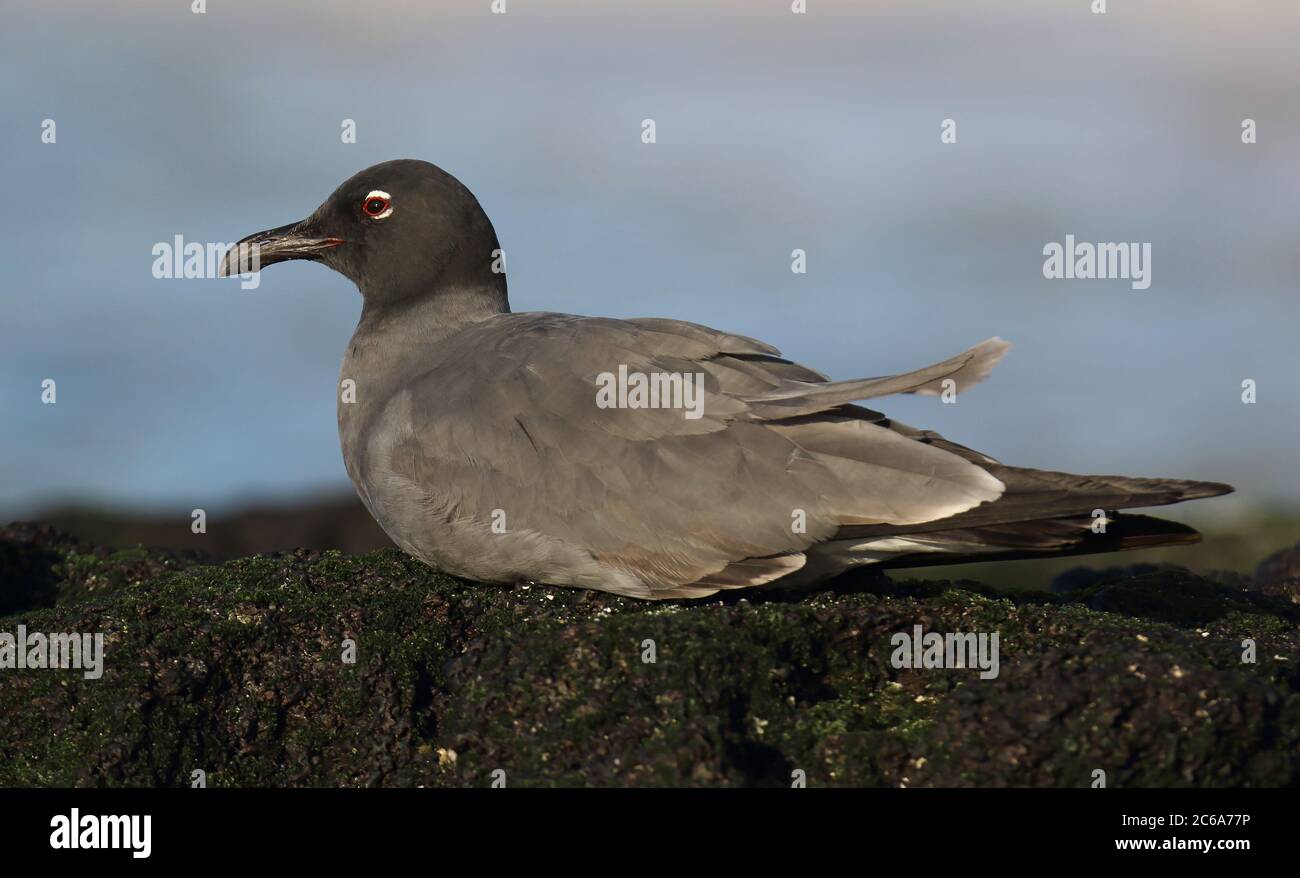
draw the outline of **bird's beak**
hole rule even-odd
[[[219,276],[226,277],[256,272],[266,266],[280,262],[298,259],[313,260],[345,242],[341,239],[323,235],[313,228],[311,219],[256,233],[245,238],[234,245],[226,252],[219,270]]]

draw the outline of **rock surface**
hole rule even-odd
[[[194,556],[89,549],[46,528],[0,528],[0,632],[104,632],[103,678],[88,681],[79,670],[0,669],[0,785],[190,785],[193,770],[203,770],[209,786],[486,786],[503,775],[507,785],[788,786],[799,771],[809,786],[1089,786],[1100,769],[1108,786],[1278,786],[1300,784],[1300,605],[1173,568],[1073,577],[1069,591],[1000,594],[973,582],[940,583],[863,578],[796,599],[747,597],[663,605],[544,586],[489,587],[447,577],[389,549],[356,556],[306,551],[209,564]],[[998,633],[1000,674],[985,681],[975,669],[896,669],[891,635],[925,631]],[[1255,662],[1243,661],[1246,639],[1254,640]],[[355,662],[345,661],[345,640],[355,643]]]
[[[1256,589],[1262,593],[1283,597],[1294,603],[1300,603],[1300,542],[1295,545],[1278,551],[1263,560],[1256,569],[1253,577]]]

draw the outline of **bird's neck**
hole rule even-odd
[[[421,335],[440,335],[510,311],[503,277],[480,284],[466,284],[444,285],[431,294],[427,292],[402,298],[377,300],[366,296],[358,329],[384,334],[392,332]]]
[[[510,311],[502,288],[499,296],[490,295],[491,290],[444,288],[436,294],[378,303],[368,299],[364,304],[360,320],[349,344],[344,363],[344,373],[370,375],[377,381],[386,380],[420,367],[444,340],[467,327]]]

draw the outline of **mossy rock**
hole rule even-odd
[[[862,578],[795,599],[752,595],[720,601],[658,604],[545,586],[492,587],[447,577],[391,549],[356,556],[306,551],[213,564],[141,550],[125,554],[83,548],[45,530],[13,527],[1,535],[0,599],[11,609],[0,631],[104,632],[106,668],[98,681],[73,670],[0,670],[0,785],[185,786],[200,769],[211,786],[486,786],[502,778],[507,785],[788,786],[800,772],[809,786],[1039,785],[1089,786],[1100,769],[1111,786],[1295,785],[1300,778],[1300,607],[1174,570],[1102,581],[1070,592],[1002,595],[980,585]],[[974,670],[895,669],[891,636],[920,624],[925,631],[997,632],[1000,639],[1000,674],[986,681]],[[1255,640],[1256,662],[1242,662],[1245,639]],[[345,640],[355,643],[355,663],[345,661]]]

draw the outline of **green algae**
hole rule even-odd
[[[487,786],[496,779],[512,786],[788,786],[799,776],[810,786],[1089,785],[1100,768],[1111,786],[1295,785],[1300,779],[1300,636],[1296,606],[1174,571],[1114,579],[1063,595],[1040,592],[1001,594],[977,583],[878,580],[792,599],[752,595],[699,602],[658,604],[545,586],[494,587],[450,578],[390,549],[357,556],[311,552],[258,556],[215,565],[154,552],[87,550],[30,530],[5,536],[1,630],[104,632],[104,677],[90,681],[74,670],[0,670],[0,785],[185,786],[199,769],[210,786]],[[890,636],[919,624],[927,631],[998,632],[1001,674],[989,681],[966,669],[902,669],[891,666]],[[1241,661],[1246,638],[1256,641],[1256,662]]]

